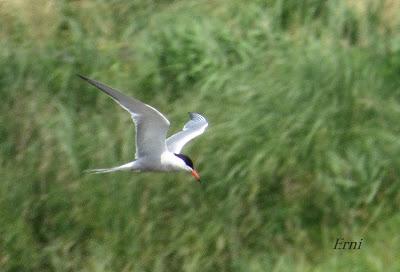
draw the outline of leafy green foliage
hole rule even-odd
[[[399,20],[392,16],[400,8],[389,1],[175,1],[43,1],[40,6],[32,1],[0,3],[0,66],[0,93],[3,99],[0,114],[0,268],[4,271],[341,271],[352,267],[354,271],[398,271],[400,264],[395,252],[399,252],[398,218],[400,165],[399,122]],[[146,102],[166,113],[172,124],[171,132],[181,129],[188,111],[201,111],[209,120],[209,130],[184,150],[194,161],[205,183],[200,186],[184,173],[152,174],[118,173],[106,175],[85,175],[84,169],[119,165],[134,158],[134,128],[128,115],[107,97],[76,77],[77,72],[92,77]],[[366,241],[364,250],[348,253],[331,250],[337,236],[355,240],[361,237]]]

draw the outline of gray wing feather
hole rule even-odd
[[[136,158],[147,156],[156,156],[167,150],[165,139],[170,123],[158,110],[136,99],[129,97],[114,89],[100,82],[93,80],[81,75],[77,75],[96,87],[114,99],[119,105],[130,113],[136,128]]]
[[[174,153],[180,153],[185,144],[187,143],[204,132],[208,125],[207,121],[201,114],[189,112],[190,120],[184,125],[183,130],[175,134],[168,138],[166,142],[168,150]]]

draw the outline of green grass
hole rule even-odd
[[[0,271],[398,271],[400,267],[399,170],[400,59],[399,6],[395,1],[286,1],[282,0],[268,1],[46,1],[4,1],[0,3],[0,125]],[[180,129],[190,110],[202,113],[209,119],[209,130],[184,150],[194,161],[204,181],[200,187],[188,174],[151,174],[117,173],[105,175],[86,175],[84,169],[119,165],[134,158],[134,128],[128,115],[110,99],[77,77],[78,73],[97,79],[158,108],[171,119],[171,133]],[[364,239],[363,249],[356,251],[336,251],[332,248],[337,237],[353,240]]]

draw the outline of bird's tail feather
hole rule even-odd
[[[94,174],[107,173],[118,171],[128,170],[132,170],[133,162],[131,162],[120,166],[109,168],[91,169],[85,170],[85,173],[90,173]]]

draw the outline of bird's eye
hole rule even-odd
[[[184,161],[186,165],[190,167],[192,169],[194,168],[192,160],[187,156],[183,154],[174,154],[178,157]]]

